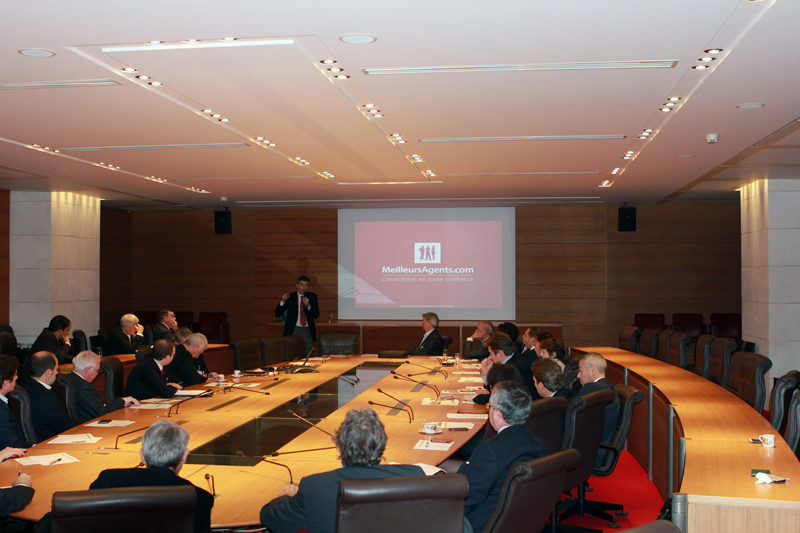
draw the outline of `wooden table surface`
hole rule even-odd
[[[168,419],[180,424],[191,434],[189,448],[194,449],[366,362],[374,362],[376,357],[352,357],[332,358],[319,368],[319,373],[280,375],[278,381],[268,377],[242,378],[239,384],[259,380],[259,385],[249,390],[262,391],[265,386],[269,395],[250,393],[236,386],[227,392],[217,392],[210,398],[194,398],[183,403],[169,414],[166,409],[142,410],[127,408],[102,417],[115,420],[133,420],[134,424],[124,427],[76,427],[66,434],[88,433],[104,438],[95,444],[40,444],[28,451],[29,456],[66,452],[81,462],[68,464],[21,467],[13,459],[0,464],[0,477],[10,484],[19,469],[31,475],[36,493],[30,505],[13,516],[36,521],[49,510],[53,492],[61,491],[85,490],[103,469],[135,467],[139,464],[140,441],[145,429],[158,420]],[[423,398],[435,396],[429,388],[414,392],[419,385],[388,376],[366,388],[353,399],[331,413],[317,425],[333,434],[349,409],[367,406],[371,400],[391,407],[372,406],[386,426],[388,442],[384,457],[387,462],[440,464],[479,431],[485,422],[481,419],[458,420],[475,424],[470,431],[446,432],[436,436],[455,440],[449,451],[412,450],[418,440],[430,440],[431,436],[419,433],[425,421],[448,421],[447,412],[486,413],[486,407],[469,403],[453,407],[437,405],[422,406]],[[278,494],[289,481],[289,472],[281,466],[262,462],[254,466],[185,464],[180,474],[202,488],[212,490],[205,474],[213,475],[217,496],[211,518],[213,527],[235,527],[259,524],[259,509]],[[276,456],[269,459],[290,467],[295,484],[306,475],[332,470],[341,466],[334,449]],[[318,429],[310,428],[280,449],[279,453],[333,446],[331,437]],[[444,389],[463,388],[464,383],[455,383],[459,376],[436,374],[413,377]],[[378,392],[378,388],[399,399],[408,399],[415,416],[410,424],[406,413],[390,410],[397,402]],[[401,374],[424,372],[419,367],[404,365],[396,370]],[[440,368],[436,359],[415,358],[414,363]],[[192,388],[220,390],[214,382]],[[115,450],[116,437],[138,429],[143,430],[120,438]]]
[[[785,441],[763,416],[732,393],[698,375],[661,361],[616,348],[600,347],[580,347],[579,351],[600,353],[609,363],[608,378],[615,383],[621,383],[625,368],[628,372],[628,383],[641,390],[643,384],[652,383],[657,402],[663,397],[668,405],[673,405],[676,416],[675,437],[684,439],[685,459],[682,482],[672,490],[688,494],[689,510],[689,531],[800,531],[800,462]],[[640,454],[646,447],[647,433],[634,423],[628,441],[629,450],[639,450],[639,461],[647,469],[646,459]],[[667,428],[654,428],[653,462],[666,462]],[[751,473],[753,468],[770,470],[772,474],[790,478],[787,484],[756,485]],[[762,434],[776,434],[776,447],[771,449],[748,441]],[[636,408],[640,416],[647,411],[648,393],[644,389],[645,400]],[[679,464],[675,461],[675,477],[679,479]]]

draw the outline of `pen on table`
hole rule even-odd
[[[58,458],[49,463],[49,465],[53,465],[61,461],[62,459],[63,458]]]

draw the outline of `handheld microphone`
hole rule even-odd
[[[204,392],[195,396],[191,396],[174,404],[169,408],[167,413],[167,417],[170,417],[172,408],[175,408],[175,414],[178,415],[179,406],[184,403],[195,398],[206,396],[212,396],[213,392],[210,388]]]
[[[330,354],[325,355],[323,358],[323,363],[329,358],[334,355],[337,355],[356,346],[358,346],[359,343],[357,341],[336,351]],[[345,354],[346,359],[348,354]]]
[[[101,447],[101,449],[119,449],[118,447],[118,443],[121,437],[129,435],[138,432],[146,430],[151,426],[146,426],[148,427],[145,427],[134,430],[118,435],[116,439],[114,448]]]
[[[332,434],[325,430],[319,427],[315,424],[300,416],[295,413],[290,409],[287,409],[287,413],[303,421],[312,427],[313,427],[327,434],[332,437],[334,437]]]
[[[448,378],[448,375],[446,371],[442,369],[437,370],[433,368],[428,367],[414,363],[410,362],[409,360],[405,360],[405,363],[408,364],[422,368],[426,368],[430,371],[434,371],[436,372],[443,373],[446,379]]]
[[[373,405],[385,407],[391,409],[397,409],[401,411],[406,413],[409,417],[409,423],[411,423],[412,419],[412,415],[408,412],[406,411],[407,407],[405,407],[399,408],[395,406],[392,406],[376,403],[370,400],[368,403],[369,405]],[[399,402],[403,405],[406,405],[401,402]]]
[[[411,412],[412,421],[414,419],[413,410],[408,404],[407,402],[404,402],[398,399],[382,390],[382,389],[378,388],[376,392],[383,394],[400,403],[406,406]]]
[[[255,460],[260,461],[266,462],[274,465],[281,466],[287,469],[289,473],[290,479],[290,484],[294,485],[293,478],[291,469],[286,465],[272,461],[262,457],[258,457],[247,455],[240,451],[237,451],[237,455],[244,458],[250,458]]]
[[[395,379],[401,379],[412,382],[420,384],[424,386],[433,389],[438,398],[440,393],[437,387],[428,384],[424,382],[419,381],[409,377],[403,376],[398,374],[394,371],[391,371],[391,374],[393,374]]]
[[[294,451],[282,452],[275,451],[270,454],[273,457],[277,457],[277,456],[290,454],[310,452],[326,450],[335,449],[337,448],[334,445],[329,447],[325,447],[313,449],[299,450]]]

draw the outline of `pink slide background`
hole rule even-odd
[[[502,308],[502,223],[498,221],[418,221],[414,222],[355,222],[355,308],[435,307],[480,308]],[[419,243],[439,244],[435,261],[416,262],[420,259]],[[386,267],[394,269],[403,268],[453,269],[453,271],[426,274],[399,271],[383,272]],[[472,269],[472,272],[459,272],[455,269]]]

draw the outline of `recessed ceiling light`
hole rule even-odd
[[[400,144],[404,144],[408,141],[402,140],[398,140],[398,143]]]
[[[747,103],[743,104],[740,104],[736,106],[737,108],[742,109],[753,109],[760,108],[765,106],[765,104],[761,103]]]
[[[668,107],[664,107],[660,109],[663,112],[668,112],[672,110]]]
[[[221,118],[220,121],[221,122],[229,122],[229,119],[225,118]]]
[[[219,114],[215,114],[217,113],[210,115],[214,118],[218,118],[222,116]]]
[[[375,109],[371,109],[367,112],[371,113],[376,114],[374,113],[379,113],[379,110]]]
[[[350,44],[368,44],[376,41],[378,39],[372,35],[362,34],[351,34],[340,37],[340,41]]]
[[[161,86],[162,84],[162,83],[157,81],[153,81],[148,84],[155,86]]]
[[[205,113],[212,113],[212,110],[210,109],[203,109],[202,112]]]
[[[268,145],[273,147],[277,145],[274,143],[268,143],[270,144]]]
[[[135,77],[138,79],[145,80],[150,79],[150,77],[145,75],[139,75]]]
[[[646,129],[643,131],[649,133],[655,131],[652,129]]]
[[[201,41],[197,39],[186,39],[188,40],[183,40],[180,42],[189,43],[196,43]]]
[[[264,139],[263,137],[256,137],[256,140],[261,141],[265,140]]]
[[[708,56],[703,57],[699,58],[699,61],[706,62],[710,62],[715,61],[716,58]]]
[[[333,72],[342,72],[344,69],[337,67],[333,67],[326,70]]]
[[[363,107],[368,109],[376,107],[376,105],[374,104],[366,104],[361,107]]]
[[[131,67],[126,67],[122,69],[125,72],[136,72],[137,70]]]
[[[627,156],[627,155],[622,158],[625,160],[630,160],[631,158],[631,156]]]
[[[340,74],[335,76],[336,79],[346,79],[350,77],[351,76],[347,75]]]
[[[677,105],[673,102],[669,102],[663,105],[666,105],[664,106],[673,107]]]
[[[710,49],[704,50],[705,53],[712,54],[720,53],[724,50],[722,49],[716,48],[712,48]]]
[[[645,136],[644,136],[639,136],[638,139],[640,139],[645,140],[649,138]]]
[[[632,151],[628,151],[625,153],[629,154],[633,154],[636,152]]]
[[[238,39],[234,37],[226,37],[220,40],[225,41],[235,41]]]
[[[163,41],[150,41],[146,44],[155,45],[162,44],[165,42]]]
[[[332,59],[327,59],[319,61],[323,64],[333,64],[337,63],[337,61]]]
[[[700,70],[707,69],[710,67],[707,65],[695,65],[697,66],[693,66],[692,69]]]
[[[17,52],[24,56],[34,58],[47,58],[55,56],[55,52],[49,50],[43,49],[21,49]]]
[[[300,157],[295,157],[294,159],[298,161],[302,160],[301,159]]]
[[[675,102],[676,102],[682,99],[679,97],[671,97],[667,99],[670,101]]]
[[[384,116],[383,114],[376,114],[371,116],[374,116],[372,117],[380,118]]]
[[[310,163],[306,161],[305,160],[304,165],[310,165]]]

